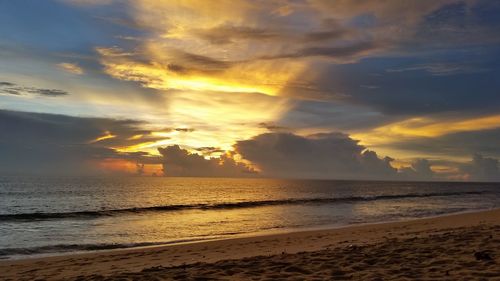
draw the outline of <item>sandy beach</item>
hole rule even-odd
[[[500,280],[500,209],[399,222],[352,226],[336,229],[318,230],[240,238],[186,244],[79,254],[21,260],[8,260],[0,262],[0,280],[7,280]]]

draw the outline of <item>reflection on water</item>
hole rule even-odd
[[[339,226],[353,223],[376,222],[428,216],[460,211],[500,207],[500,187],[496,184],[450,183],[419,183],[287,180],[250,179],[151,178],[5,178],[0,179],[0,256],[92,249],[101,249],[235,236],[287,230],[293,228],[303,228],[327,226]]]

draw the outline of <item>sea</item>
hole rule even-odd
[[[0,259],[15,259],[80,252],[171,244],[312,229],[343,227],[347,225],[395,221],[496,208],[500,207],[500,183],[355,181],[203,178],[138,177],[60,177],[2,176],[0,180]]]

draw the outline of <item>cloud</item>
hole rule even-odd
[[[172,90],[206,92],[256,93],[274,96],[300,68],[299,64],[293,63],[277,66],[272,63],[260,63],[252,61],[233,61],[220,59],[180,50],[153,43],[145,47],[143,52],[132,53],[116,48],[96,48],[99,54],[106,73],[117,79],[139,82],[143,87],[161,90]],[[144,60],[143,56],[149,57]]]
[[[231,66],[232,62],[217,59],[207,56],[191,53],[176,49],[171,49],[167,51],[172,58],[173,64],[168,65],[180,65],[191,72],[205,72],[209,73],[211,72],[225,70]],[[172,67],[168,68],[172,70]]]
[[[56,65],[64,71],[69,73],[79,75],[84,74],[84,70],[79,66],[77,64],[71,63],[60,63]]]
[[[384,146],[390,149],[397,149],[422,155],[433,155],[436,157],[445,158],[450,157],[465,158],[476,153],[479,153],[495,157],[500,157],[500,151],[498,145],[498,141],[500,138],[500,128],[495,129],[477,130],[473,130],[465,132],[453,133],[437,137],[424,137],[404,140],[399,137],[395,137]]]
[[[389,1],[374,2],[370,0],[360,0],[356,1],[346,0],[333,1],[311,0],[310,2],[312,6],[323,13],[332,15],[330,16],[343,19],[347,18],[349,19],[361,15],[371,14],[378,20],[377,24],[380,26],[390,25],[396,22],[402,25],[412,25],[418,23],[423,15],[425,15],[449,3],[458,2],[454,0],[420,1],[411,4],[409,9],[409,4],[404,2],[388,0]]]
[[[327,15],[340,21],[350,21],[351,24],[367,30],[371,36],[382,42],[390,43],[398,49],[405,49],[404,52],[427,52],[431,49],[453,48],[486,44],[497,44],[498,40],[497,32],[499,24],[497,20],[490,20],[489,13],[497,13],[500,7],[496,1],[454,0],[418,1],[410,3],[403,1],[377,1],[363,0],[355,1],[347,0],[333,1],[311,0],[310,5],[316,9],[320,15]]]
[[[289,131],[290,129],[290,128],[278,125],[274,124],[276,123],[268,122],[262,122],[258,124],[259,127],[264,128],[270,131]]]
[[[235,145],[235,151],[245,159],[255,164],[261,170],[264,175],[277,177],[298,178],[338,178],[350,179],[354,178],[361,179],[392,179],[397,176],[397,170],[390,165],[391,157],[379,158],[375,152],[368,150],[347,135],[340,133],[317,134],[304,137],[289,133],[265,133],[248,140],[238,141]]]
[[[181,148],[177,145],[175,145],[162,148],[158,148],[159,153],[161,154],[163,158],[161,162],[163,166],[163,172],[165,176],[184,177],[246,177],[253,176],[257,173],[255,170],[242,163],[235,162],[230,156],[223,155],[219,158],[212,158],[206,159],[201,155],[189,153],[187,150]]]
[[[304,48],[294,52],[290,53],[285,53],[272,56],[264,56],[259,59],[269,60],[270,59],[282,59],[286,58],[290,59],[295,58],[322,57],[324,57],[338,60],[340,62],[345,62],[359,59],[362,56],[373,52],[380,49],[382,47],[372,42],[356,42],[356,43],[343,46],[310,47]]]
[[[471,162],[462,166],[462,171],[468,174],[468,179],[472,181],[500,181],[499,160],[494,158],[485,157],[479,154],[475,154]]]
[[[410,166],[397,169],[392,166],[394,159],[390,157],[380,157],[375,151],[369,150],[344,133],[325,133],[302,136],[290,133],[278,132],[264,133],[248,139],[239,141],[234,144],[234,150],[229,150],[218,147],[183,147],[174,144],[164,133],[182,134],[198,132],[189,130],[180,132],[175,128],[162,132],[143,129],[151,124],[130,119],[90,118],[0,110],[0,131],[5,132],[0,139],[0,173],[93,175],[119,172],[134,173],[145,175],[158,174],[162,171],[165,176],[240,177],[261,177],[347,179],[410,180],[433,180],[464,179],[480,181],[491,181],[500,180],[500,174],[498,170],[498,160],[476,155],[472,162],[466,163],[421,159],[415,159]],[[154,155],[140,148],[152,143],[151,148],[158,148],[159,155]]]
[[[146,163],[153,161],[146,153],[120,153],[110,147],[131,144],[135,143],[126,139],[140,131],[139,126],[144,125],[141,121],[100,118],[85,118],[60,115],[32,113],[0,110],[0,131],[3,132],[0,141],[0,173],[53,174],[99,174],[109,172],[101,168],[98,164],[107,159],[114,159],[116,164],[128,162],[134,163],[138,161]],[[115,137],[93,142],[91,140],[101,137],[110,131]]]
[[[421,64],[403,67],[397,68],[393,68],[387,69],[387,72],[394,72],[417,71],[424,71],[434,76],[443,76],[463,74],[474,73],[489,71],[489,69],[478,66],[468,64],[452,63],[430,63],[428,64]]]
[[[293,88],[288,89],[300,96],[317,100],[341,102],[345,104],[360,105],[368,107],[385,115],[408,117],[421,115],[454,112],[490,114],[498,112],[500,101],[495,98],[500,84],[499,80],[494,78],[500,74],[498,52],[494,49],[485,49],[481,56],[473,50],[455,50],[445,51],[447,55],[427,53],[421,56],[407,55],[403,57],[383,58],[369,58],[353,64],[334,65],[312,70],[301,77],[302,83],[314,85],[314,91],[309,89]],[[376,87],[360,87],[360,85],[367,85]],[[428,63],[436,60],[440,63]],[[411,70],[416,66],[420,70]]]
[[[198,148],[194,148],[194,150],[200,153],[202,154],[200,155],[211,157],[215,155],[222,155],[226,153],[226,151],[218,147],[196,147]]]
[[[0,94],[8,95],[27,96],[32,95],[50,97],[55,97],[66,96],[70,94],[66,91],[55,89],[48,89],[32,87],[26,87],[17,85],[13,83],[7,82],[0,82]]]
[[[446,116],[413,117],[409,119],[382,125],[371,130],[360,133],[355,135],[367,143],[374,145],[396,143],[402,143],[406,140],[412,141],[421,138],[438,138],[447,135],[451,135],[456,133],[495,129],[500,127],[500,115],[493,115],[489,116],[475,116],[471,117],[457,116],[454,117]]]
[[[116,79],[136,82],[144,87],[159,90],[171,103],[169,111],[198,112],[182,108],[201,108],[196,103],[212,104],[221,97],[221,92],[237,95],[253,93],[290,98],[288,107],[264,122],[282,124],[291,128],[299,125],[282,122],[282,118],[301,121],[300,127],[313,127],[307,133],[322,130],[342,130],[357,133],[342,119],[353,118],[348,122],[364,124],[403,121],[433,113],[460,111],[497,110],[498,102],[495,98],[498,80],[493,78],[499,73],[484,62],[490,56],[457,43],[455,38],[432,36],[433,27],[463,29],[463,34],[454,33],[452,37],[469,38],[489,24],[479,20],[481,1],[457,1],[453,0],[419,1],[410,4],[393,1],[311,1],[290,2],[270,1],[219,1],[215,9],[213,3],[194,1],[142,1],[130,2],[127,21],[145,32],[134,34],[134,40],[118,47],[102,44],[96,49],[105,73]],[[318,105],[318,117],[295,109],[294,105],[306,101],[325,101],[325,105]],[[335,117],[335,122],[320,121],[334,119],[322,107],[330,107],[331,112],[340,106],[350,105],[361,110]],[[189,148],[207,146],[227,148],[227,142],[223,145],[214,140],[218,136],[212,135],[212,142],[184,145]],[[190,114],[182,123],[199,122],[198,114]],[[251,134],[234,137],[231,142],[261,133],[254,127]],[[491,41],[479,38],[474,44],[492,46]],[[461,19],[465,16],[471,25],[461,25]],[[246,103],[239,106],[243,112],[247,108]],[[466,15],[454,11],[466,9]],[[227,121],[218,125],[227,129]],[[400,124],[411,128],[415,124]]]
[[[420,48],[436,47],[440,48],[444,47],[461,46],[473,46],[494,44],[498,44],[499,40],[498,36],[495,36],[500,25],[499,21],[488,17],[490,13],[498,13],[500,6],[497,1],[480,0],[478,1],[451,1],[426,15],[416,27],[415,35],[412,41]]]
[[[102,46],[96,48],[100,56],[100,61],[108,75],[118,79],[138,82],[145,87],[162,90],[217,91],[238,93],[245,92],[259,93],[269,95],[283,95],[282,90],[318,58],[327,58],[336,63],[353,62],[370,54],[374,54],[385,48],[385,44],[373,40],[369,33],[344,21],[335,20],[310,3],[300,5],[293,3],[286,4],[272,1],[260,1],[256,4],[248,1],[219,1],[216,8],[212,3],[201,3],[197,1],[185,1],[179,2],[142,0],[130,2],[131,21],[146,30],[147,38],[120,50],[114,47]],[[272,13],[283,9],[297,17],[277,16],[284,13]]]
[[[232,25],[224,24],[210,28],[193,29],[188,32],[205,40],[212,44],[219,45],[225,45],[235,43],[241,43],[251,41],[256,41],[260,43],[275,44],[282,44],[286,42],[293,44],[306,44],[322,42],[338,39],[354,39],[362,34],[358,29],[347,27],[336,21],[331,19],[323,21],[323,25],[312,31],[295,30],[289,26],[270,25],[257,27],[241,25]]]
[[[222,45],[232,43],[236,40],[259,40],[259,41],[276,39],[283,38],[278,31],[275,31],[263,28],[257,28],[245,26],[234,26],[223,25],[208,29],[197,29],[190,32],[209,42],[212,44],[218,44]]]
[[[180,132],[192,132],[196,130],[192,128],[191,128],[176,128],[173,130]]]
[[[412,162],[411,167],[406,167],[400,168],[399,172],[402,179],[409,180],[430,180],[435,179],[435,172],[431,168],[430,162],[426,159],[418,159]]]
[[[324,133],[305,136],[301,136],[291,133],[273,132],[262,134],[248,140],[238,141],[235,145],[235,153],[239,154],[244,159],[254,164],[261,171],[262,175],[270,177],[297,178],[340,179],[397,180],[429,181],[434,180],[448,180],[452,177],[459,178],[463,176],[457,172],[446,174],[438,174],[431,168],[432,162],[422,158],[413,160],[410,166],[403,166],[398,169],[391,164],[395,159],[388,156],[382,158],[374,151],[366,148],[344,133]]]
[[[84,141],[97,140],[91,145],[116,148],[118,152],[155,151],[156,147],[177,144],[191,152],[201,147],[215,148],[198,151],[206,155],[216,155],[230,149],[235,140],[248,140],[264,132],[291,131],[302,136],[321,131],[344,131],[379,153],[403,157],[370,145],[368,135],[356,134],[374,128],[373,137],[385,137],[383,145],[398,141],[394,147],[407,145],[407,149],[428,149],[436,153],[447,151],[448,160],[457,155],[448,151],[479,152],[496,157],[498,150],[493,137],[476,141],[468,134],[468,143],[450,137],[455,142],[442,144],[446,136],[463,135],[472,130],[492,130],[498,122],[499,59],[498,55],[499,5],[496,1],[473,0],[399,1],[344,0],[332,1],[266,1],[220,0],[216,5],[209,1],[163,1],[159,0],[111,1],[79,0],[70,5],[60,5],[60,1],[39,5],[46,17],[29,16],[13,2],[5,7],[11,12],[5,20],[6,46],[0,46],[3,64],[5,80],[22,81],[28,77],[46,88],[22,87],[9,82],[0,83],[0,91],[6,108],[77,114],[105,114],[109,116],[137,116],[156,123],[154,127],[195,128],[189,135],[178,129],[156,137],[151,126],[145,124],[147,133],[132,132],[122,133],[106,126]],[[373,164],[372,170],[388,168],[364,149],[357,163],[363,167]],[[82,65],[91,75],[61,75],[61,69],[77,74]],[[454,112],[463,115],[453,121],[445,116]],[[71,92],[69,98],[43,99],[30,97],[63,97]],[[114,5],[92,7],[104,3]],[[411,155],[425,158],[430,155]],[[48,40],[54,36],[62,40]],[[476,150],[473,145],[485,147]]]
[[[43,96],[53,97],[64,96],[68,95],[68,92],[62,90],[54,89],[49,89],[31,88],[24,88],[25,91],[29,93],[38,95]]]

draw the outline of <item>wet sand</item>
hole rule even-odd
[[[233,239],[135,249],[118,250],[22,260],[0,261],[0,280],[496,280],[500,280],[500,209],[487,211],[400,222],[353,226],[336,229],[308,231]]]

